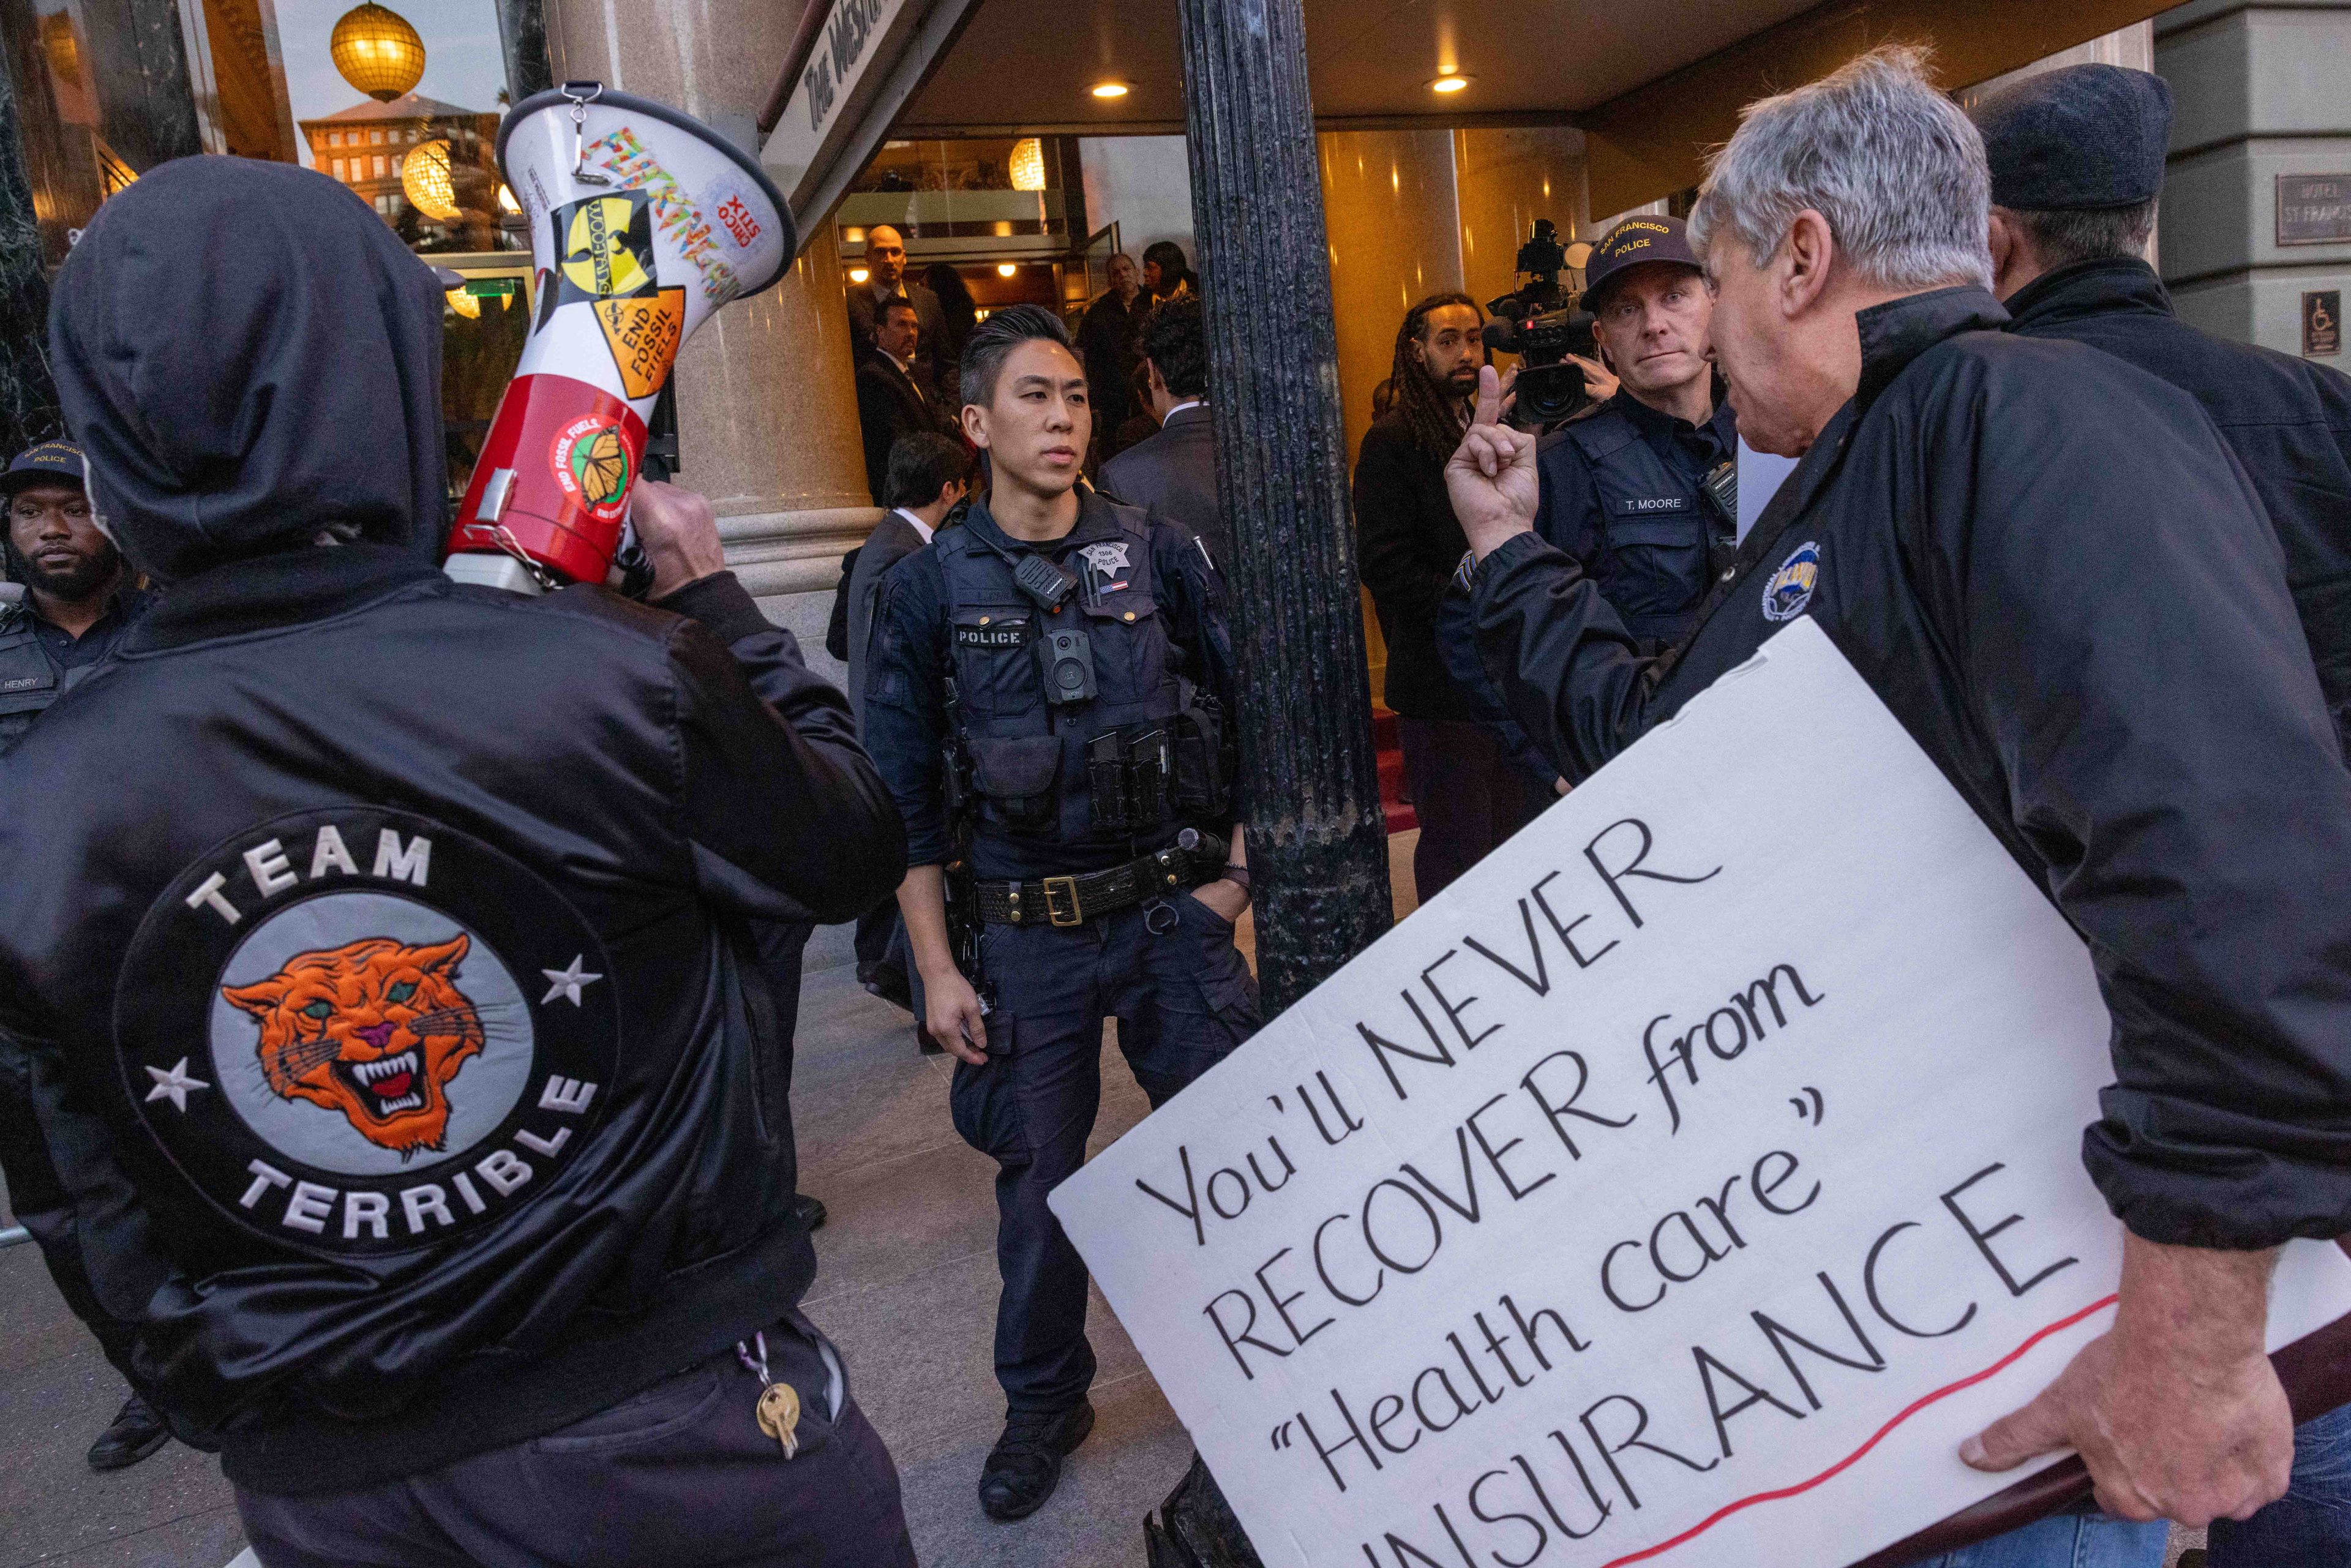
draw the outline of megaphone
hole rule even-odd
[[[646,444],[648,418],[683,342],[722,304],[770,287],[792,263],[798,241],[784,199],[752,158],[680,110],[590,82],[568,82],[517,104],[499,130],[496,158],[529,227],[538,296],[533,325],[452,526],[444,570],[454,579],[531,593],[569,581],[604,581],[612,566]]]

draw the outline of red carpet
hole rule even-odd
[[[1378,776],[1387,832],[1392,834],[1418,828],[1417,817],[1414,808],[1405,796],[1403,759],[1400,747],[1397,715],[1384,708],[1374,708],[1374,735]]]

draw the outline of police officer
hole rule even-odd
[[[1709,593],[1698,630],[1663,660],[1643,660],[1576,563],[1528,533],[1538,489],[1526,438],[1498,424],[1499,389],[1489,382],[1447,479],[1478,560],[1473,589],[1479,650],[1528,730],[1579,778],[1805,616],[1828,636],[2085,939],[2110,1013],[2116,1078],[2083,1137],[2083,1162],[2127,1233],[2114,1324],[2033,1402],[1960,1445],[1960,1458],[1991,1472],[2071,1446],[2117,1521],[2056,1520],[1963,1562],[2077,1563],[2096,1533],[2119,1537],[2102,1563],[2159,1564],[2167,1517],[2192,1526],[2249,1514],[2286,1490],[2294,1444],[2288,1402],[2262,1350],[2268,1277],[2285,1239],[2339,1237],[2351,1208],[2351,1152],[2339,1087],[2351,1073],[2351,785],[2260,499],[2205,412],[2179,389],[2080,343],[2020,340],[1989,288],[1987,172],[1980,137],[1926,75],[1918,51],[1886,46],[1803,89],[1749,107],[1697,203],[1692,229],[1716,289],[1715,349],[1750,445],[1802,459],[1740,545],[1735,578]]]
[[[1618,223],[1591,252],[1583,305],[1593,313],[1594,340],[1621,384],[1614,396],[1547,436],[1537,451],[1541,495],[1535,531],[1580,560],[1632,632],[1654,652],[1671,644],[1691,627],[1698,604],[1735,544],[1736,427],[1732,411],[1717,394],[1708,339],[1713,302],[1679,218],[1643,214]]]
[[[1120,1046],[1151,1103],[1159,1105],[1242,1041],[1260,1022],[1253,980],[1232,939],[1249,889],[1223,722],[1236,708],[1220,580],[1196,538],[1079,484],[1092,424],[1084,372],[1056,315],[1033,306],[998,309],[972,333],[962,359],[963,430],[987,457],[991,483],[964,521],[892,569],[875,620],[864,695],[864,739],[904,815],[910,870],[899,894],[930,1032],[957,1057],[950,1105],[958,1134],[998,1161],[999,1299],[994,1357],[1008,1419],[979,1477],[979,1500],[991,1517],[1018,1520],[1042,1505],[1092,1424],[1086,1269],[1045,1204],[1049,1190],[1080,1166],[1098,1107],[1102,1019],[1116,1016]]]
[[[2287,580],[2338,736],[2351,750],[2351,377],[2270,350],[2214,338],[2180,320],[2143,252],[2155,222],[2171,120],[2171,91],[2158,75],[2094,63],[2043,72],[1989,96],[1971,111],[1986,144],[1991,177],[1990,250],[2012,333],[2086,342],[2179,386],[2198,398],[2246,471],[2284,552]],[[2294,1468],[2286,1496],[2247,1521],[2216,1520],[2209,1535],[2212,1568],[2249,1568],[2261,1563],[2351,1562],[2351,1407],[2315,1418],[2297,1430]]]
[[[9,577],[25,587],[24,597],[14,603],[0,602],[0,751],[19,737],[78,674],[105,658],[145,606],[147,596],[132,585],[118,549],[99,527],[85,490],[82,455],[74,444],[55,439],[38,444],[16,457],[0,479],[0,492],[7,509],[6,560]]]
[[[0,752],[24,733],[74,679],[106,657],[143,606],[146,595],[130,587],[120,555],[93,521],[79,449],[65,441],[47,441],[17,455],[0,480],[8,518],[5,552],[9,578],[25,590],[21,600],[0,601]],[[109,1315],[91,1291],[78,1239],[69,1226],[31,1225],[57,1290],[134,1390],[88,1453],[93,1469],[121,1469],[153,1454],[169,1439],[170,1430],[131,1369],[133,1327]],[[55,1208],[63,1190],[31,1107],[26,1054],[15,1041],[0,1032],[0,1157],[16,1213],[37,1221]]]
[[[1999,292],[2020,335],[2085,341],[2173,383],[2198,398],[2249,474],[2285,554],[2289,583],[2338,733],[2351,751],[2351,376],[2273,350],[2216,338],[2178,319],[2165,287],[2142,256],[2155,222],[2171,120],[2171,93],[2161,77],[2095,63],[2039,74],[1987,97],[1972,112],[1986,142],[1991,179],[1990,245]]]

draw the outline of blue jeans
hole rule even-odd
[[[2307,1422],[2297,1429],[2292,1478],[2287,1494],[2246,1521],[2217,1521],[2209,1534],[2210,1568],[2263,1568],[2289,1564],[2327,1568],[2351,1563],[2351,1406]]]
[[[2055,1516],[1959,1551],[1928,1560],[1917,1568],[2160,1568],[2168,1544],[2168,1526],[2161,1522],[2137,1523],[2100,1514]]]

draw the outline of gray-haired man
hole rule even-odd
[[[1961,1457],[1992,1470],[2067,1446],[2082,1452],[2107,1511],[2140,1521],[2244,1517],[2283,1490],[2293,1439],[2286,1401],[2262,1352],[2267,1279],[2282,1241],[2351,1230],[2351,1134],[2340,1116],[2351,1055],[2351,791],[2269,529],[2243,474],[2189,395],[2083,345],[2005,336],[1984,242],[1989,184],[1980,138],[1907,50],[1883,48],[1802,89],[1754,105],[1712,169],[1690,227],[1718,294],[1711,337],[1746,440],[1802,461],[1754,528],[1690,640],[1649,661],[1571,560],[1527,532],[1537,493],[1532,442],[1499,423],[1492,381],[1447,477],[1478,563],[1472,589],[1480,651],[1520,722],[1579,779],[1802,614],[1814,618],[2088,941],[2115,1026],[2116,1080],[2083,1145],[2089,1171],[2129,1231],[2116,1322],[2035,1402],[1966,1443]],[[2112,1520],[2058,1519],[1951,1562],[2157,1563],[2163,1531]]]

